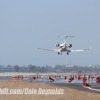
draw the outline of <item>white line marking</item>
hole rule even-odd
[[[94,89],[90,87],[85,87],[84,85],[84,88],[88,88],[88,89],[96,91],[100,91],[100,89]]]

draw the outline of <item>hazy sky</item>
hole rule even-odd
[[[16,64],[21,66],[30,64],[42,66],[48,65],[63,64],[69,64],[71,60],[71,62],[76,65],[81,65],[83,66],[91,64],[100,64],[100,0],[0,0],[0,65],[14,65]],[[74,46],[70,49],[82,49],[89,48],[91,45],[92,49],[89,51],[75,53],[71,53],[67,56],[65,52],[61,55],[58,55],[56,52],[39,50],[37,48],[37,44],[39,48],[40,47],[43,47],[52,49],[56,49],[55,44],[58,43],[63,43],[63,38],[59,38],[56,36],[60,35],[72,35],[76,37],[72,38],[67,38],[67,43],[72,43],[73,45]]]

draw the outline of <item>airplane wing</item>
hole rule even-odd
[[[37,48],[39,49],[51,51],[57,52],[61,52],[60,51],[59,49],[51,49],[41,48]]]
[[[84,51],[89,50],[92,48],[90,47],[89,49],[85,49],[75,50],[67,50],[67,52],[80,52]]]

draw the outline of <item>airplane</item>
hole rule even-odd
[[[47,51],[53,51],[58,53],[58,55],[62,55],[62,52],[67,52],[67,54],[68,56],[70,52],[79,52],[89,50],[91,49],[91,47],[88,49],[74,50],[70,50],[67,48],[72,48],[72,44],[70,44],[66,45],[66,38],[69,37],[75,37],[73,36],[68,36],[64,35],[66,36],[57,36],[59,37],[63,37],[64,39],[64,43],[61,44],[57,43],[56,45],[57,49],[52,49],[40,48],[37,49],[49,50]]]

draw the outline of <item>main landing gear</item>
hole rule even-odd
[[[58,54],[60,55],[59,51]]]
[[[59,53],[61,52],[58,52],[58,55],[62,55],[62,53],[63,52]],[[67,52],[67,55],[69,55],[69,52]]]
[[[59,56],[61,54],[62,56],[62,52],[60,53],[59,51],[58,54]]]
[[[68,51],[67,54],[68,55],[69,55]]]

